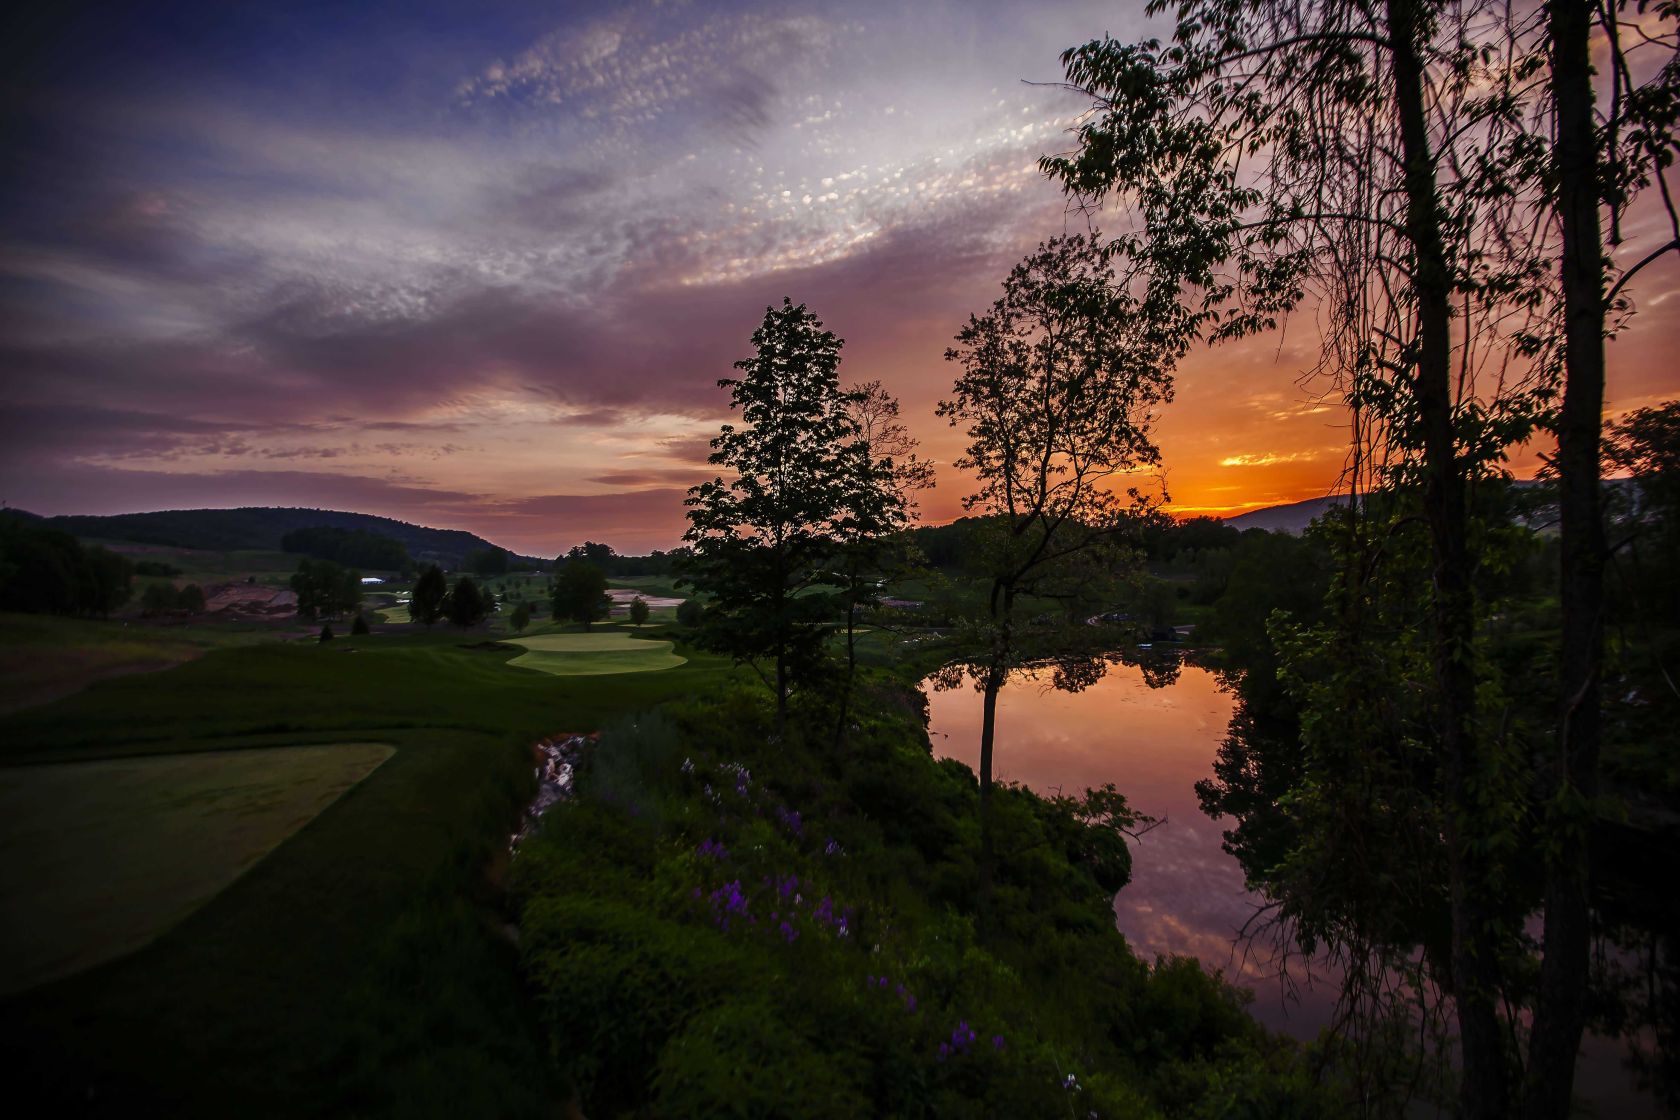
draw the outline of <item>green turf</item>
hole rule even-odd
[[[0,713],[37,705],[78,691],[95,681],[131,673],[156,670],[198,657],[212,649],[273,641],[299,628],[291,619],[276,623],[223,623],[188,625],[120,619],[102,620],[0,613]]]
[[[16,991],[133,951],[217,893],[393,754],[392,747],[376,742],[173,755],[0,769],[0,893],[6,917],[0,925],[0,994]]]
[[[556,1096],[537,1030],[523,1022],[514,948],[499,938],[484,871],[505,847],[532,782],[531,741],[556,732],[594,730],[612,718],[736,679],[726,660],[678,646],[687,663],[666,671],[575,678],[507,670],[516,649],[483,647],[484,634],[412,627],[327,643],[283,642],[220,650],[165,671],[101,680],[74,696],[0,717],[0,763],[17,764],[375,740],[396,748],[386,762],[205,904],[135,952],[0,1000],[0,1046],[27,1078],[12,1095],[57,1101],[57,1114],[87,1114],[90,1091],[105,1104],[93,1112],[186,1115],[547,1115]],[[33,900],[20,896],[7,902],[27,913]]]
[[[510,665],[560,676],[589,676],[644,672],[674,668],[683,665],[687,659],[674,654],[672,642],[640,640],[621,630],[591,633],[560,633],[506,639],[508,644],[521,646],[528,651],[512,659]]]

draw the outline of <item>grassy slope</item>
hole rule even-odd
[[[7,917],[0,925],[0,993],[12,992],[134,951],[216,894],[392,755],[388,745],[364,743],[169,755],[0,769],[0,894]]]
[[[6,1053],[30,1079],[24,1087],[91,1104],[89,1111],[296,1115],[328,1111],[523,1115],[545,1108],[548,1065],[531,1032],[505,1020],[520,1005],[510,948],[486,932],[484,868],[499,850],[530,781],[529,742],[544,733],[592,729],[615,715],[707,688],[732,674],[723,662],[686,651],[689,663],[667,672],[573,679],[507,669],[513,650],[463,649],[460,632],[441,629],[315,644],[291,643],[221,650],[164,672],[104,681],[77,695],[0,720],[0,762],[57,761],[314,742],[375,741],[397,749],[390,760],[208,904],[146,948],[130,956],[9,999],[0,1008]]]
[[[76,693],[95,681],[131,673],[155,670],[193,659],[213,649],[273,641],[278,633],[299,628],[290,623],[279,626],[260,624],[172,625],[0,613],[0,713]]]

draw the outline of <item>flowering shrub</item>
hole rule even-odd
[[[963,766],[931,760],[913,708],[893,702],[868,706],[842,760],[829,754],[825,728],[807,748],[795,732],[772,746],[762,703],[744,693],[603,733],[593,763],[581,766],[578,799],[556,807],[514,862],[513,887],[521,901],[520,944],[560,1068],[589,1115],[737,1116],[1139,1116],[1267,1110],[1301,1116],[1311,1106],[1290,1048],[1267,1041],[1226,988],[1189,962],[1146,967],[1115,932],[1102,879],[1114,875],[1119,857],[1078,818],[1086,803],[1059,804],[1000,787],[995,933],[983,946],[974,933],[974,779]]]

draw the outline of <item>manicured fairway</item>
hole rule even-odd
[[[524,638],[505,638],[506,643],[523,647],[528,651],[510,660],[507,664],[560,676],[607,675],[668,669],[683,665],[687,659],[673,653],[673,642],[638,640],[622,630],[599,633],[547,634]]]
[[[12,992],[131,952],[207,901],[392,755],[392,747],[375,743],[342,744],[192,753],[0,769],[0,962],[0,993]]]

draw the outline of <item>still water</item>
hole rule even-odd
[[[1052,690],[1048,677],[1013,676],[999,697],[994,767],[998,780],[1019,782],[1039,792],[1078,794],[1112,781],[1133,807],[1164,822],[1133,843],[1133,880],[1114,899],[1115,923],[1145,960],[1160,954],[1192,955],[1256,995],[1249,1011],[1266,1026],[1307,1040],[1330,1022],[1338,993],[1335,970],[1292,958],[1285,976],[1268,940],[1251,945],[1238,935],[1262,901],[1247,889],[1238,862],[1222,848],[1222,825],[1201,811],[1194,785],[1209,776],[1236,702],[1212,673],[1186,663],[1173,684],[1151,688],[1139,667],[1113,663],[1104,677],[1078,694]],[[1637,1090],[1622,1063],[1622,1046],[1613,1039],[1587,1037],[1576,1088],[1600,1116],[1655,1116],[1655,1102]],[[980,694],[967,684],[942,693],[929,687],[930,734],[935,754],[978,767],[981,709]]]
[[[994,766],[997,779],[1019,782],[1039,792],[1078,794],[1112,781],[1135,809],[1163,821],[1133,844],[1133,881],[1115,897],[1116,925],[1145,960],[1160,954],[1191,955],[1257,994],[1251,1012],[1270,1027],[1309,1038],[1328,1022],[1336,994],[1330,984],[1307,985],[1304,973],[1296,976],[1296,991],[1285,994],[1267,942],[1246,951],[1237,935],[1261,901],[1247,889],[1237,861],[1221,848],[1222,826],[1200,810],[1194,782],[1211,776],[1213,760],[1236,703],[1209,671],[1186,665],[1173,685],[1149,688],[1139,668],[1115,663],[1101,680],[1080,693],[1057,692],[1047,682],[1017,675],[1000,694]],[[981,696],[968,685],[945,692],[929,690],[931,736],[935,753],[978,767]]]

